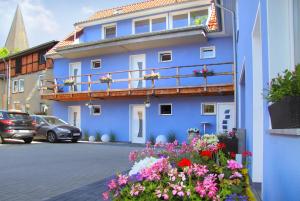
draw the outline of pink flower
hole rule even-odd
[[[207,166],[197,164],[193,164],[193,168],[192,166],[193,172],[194,172],[196,176],[200,177],[206,175],[204,174],[208,173],[208,171]]]
[[[144,192],[145,188],[144,186],[143,186],[139,183],[135,185],[132,185],[130,193],[131,196],[137,196],[141,193]]]
[[[119,175],[118,178],[118,183],[120,186],[125,185],[127,184],[128,180],[128,176],[123,175]]]
[[[117,183],[115,179],[114,179],[110,181],[108,185],[109,190],[113,190],[117,188]]]
[[[228,160],[227,163],[227,167],[232,170],[240,169],[243,168],[242,164],[241,164],[234,160]]]
[[[102,193],[103,200],[108,200],[109,198],[109,192],[106,192]]]
[[[234,172],[229,178],[231,179],[238,178],[242,178],[242,174],[238,172]]]
[[[138,154],[138,152],[136,151],[132,151],[131,153],[130,151],[129,157],[129,161],[133,162],[136,161]]]
[[[218,189],[217,187],[217,183],[215,182],[216,178],[216,175],[212,174],[210,174],[204,178],[203,182],[198,181],[196,187],[195,186],[195,191],[199,194],[201,198],[207,197],[214,200],[216,199]]]
[[[222,180],[224,178],[224,174],[223,173],[218,175],[219,180]]]

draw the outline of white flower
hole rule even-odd
[[[144,169],[152,167],[152,166],[160,160],[162,159],[158,159],[153,157],[147,157],[137,162],[135,162],[129,173],[129,177],[130,176],[134,175],[140,172]]]

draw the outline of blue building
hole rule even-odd
[[[295,201],[300,200],[299,196],[300,192],[300,162],[298,154],[300,151],[300,146],[299,129],[271,129],[270,120],[268,109],[268,103],[264,100],[263,93],[264,89],[268,88],[268,84],[278,73],[282,73],[286,69],[294,69],[295,64],[300,64],[300,58],[299,46],[300,36],[299,23],[300,15],[300,0],[262,0],[240,1],[236,1],[236,21],[237,27],[236,31],[237,35],[237,65],[238,69],[237,73],[238,81],[237,89],[238,105],[238,127],[246,129],[247,137],[247,148],[253,152],[253,159],[251,165],[251,175],[252,181],[262,185],[262,199],[268,201],[280,201],[284,200]]]
[[[53,106],[53,113],[72,124],[89,131],[92,136],[98,131],[102,133],[114,132],[117,141],[144,143],[152,136],[167,135],[174,132],[179,141],[186,141],[188,128],[195,127],[206,133],[226,132],[236,126],[236,120],[234,98],[233,48],[231,20],[230,15],[224,13],[208,0],[153,0],[97,12],[87,20],[75,24],[75,31],[46,54],[54,60],[54,80],[46,82],[49,86],[43,93],[42,98],[56,101]],[[223,3],[234,8],[234,3]]]

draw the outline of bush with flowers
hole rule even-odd
[[[229,201],[234,200],[255,200],[250,188],[247,169],[241,164],[231,158],[230,154],[223,151],[225,147],[224,143],[219,143],[217,137],[213,135],[204,135],[204,137],[194,138],[190,144],[183,143],[179,146],[178,142],[163,144],[155,144],[153,147],[149,142],[143,151],[135,151],[130,153],[129,158],[134,164],[129,173],[124,175],[120,174],[109,182],[107,191],[103,193],[104,200],[112,199],[116,201],[131,200],[151,201],[156,200],[210,200],[214,201],[223,200]],[[244,152],[244,156],[250,156],[251,152]]]

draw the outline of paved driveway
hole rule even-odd
[[[41,143],[28,145],[22,144],[10,144],[0,145],[0,201],[27,201],[58,200],[64,201],[70,200],[74,201],[101,200],[100,195],[106,179],[118,171],[120,172],[128,170],[130,167],[128,160],[128,155],[130,151],[140,148],[127,145],[80,144],[64,143],[53,144]]]

